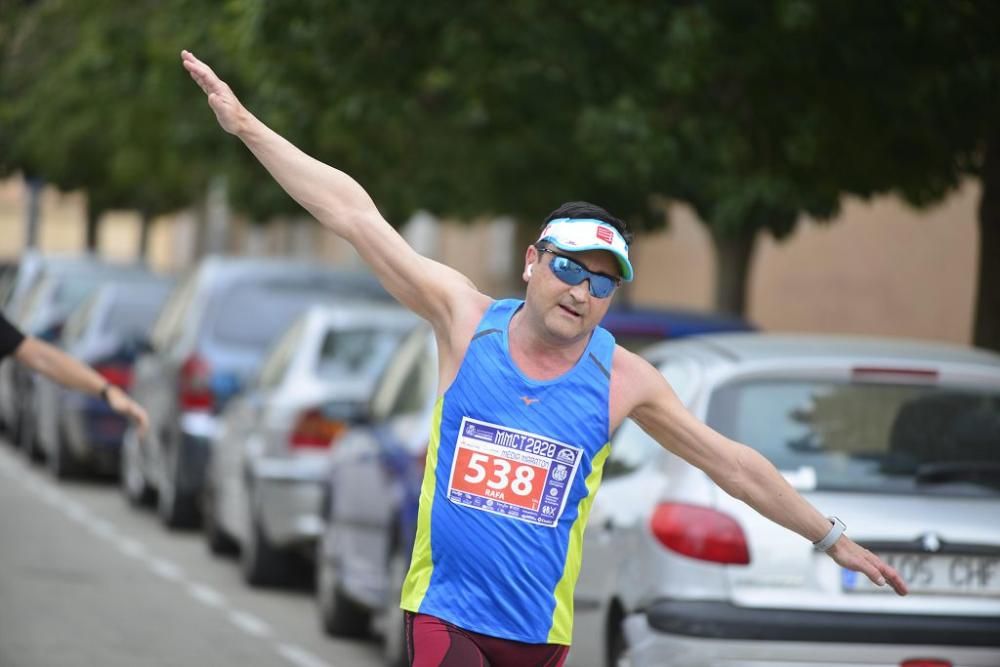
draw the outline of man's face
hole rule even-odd
[[[567,252],[549,245],[550,252],[540,251],[534,247],[529,248],[526,257],[527,265],[532,267],[530,276],[525,273],[528,284],[526,304],[541,321],[549,334],[556,338],[570,342],[589,335],[602,319],[610,306],[613,294],[605,298],[594,297],[590,292],[589,279],[575,285],[568,284],[554,274],[551,265],[557,254],[570,258],[591,272],[602,274],[616,278],[620,276],[620,269],[616,258],[609,252],[601,250],[591,250],[579,252]]]

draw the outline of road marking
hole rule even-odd
[[[257,617],[245,612],[237,610],[234,610],[229,613],[228,617],[231,623],[244,632],[250,635],[263,638],[271,635],[271,628],[262,620]]]
[[[83,504],[47,480],[42,478],[21,461],[3,452],[0,456],[0,472],[19,482],[22,486],[45,503],[60,511],[70,519],[82,524],[93,535],[107,541],[123,554],[142,561],[151,572],[162,578],[175,583],[185,583],[186,575],[183,569],[172,562],[152,555],[143,543],[120,532],[114,523],[95,514]],[[245,611],[229,608],[226,598],[219,592],[203,584],[190,582],[185,585],[189,595],[205,605],[225,612],[230,623],[245,634],[266,640],[273,636],[273,631],[267,622]],[[327,662],[297,645],[272,641],[273,648],[284,658],[297,667],[334,667]]]
[[[280,655],[299,667],[331,667],[328,663],[324,661],[303,649],[297,646],[283,643],[279,643],[275,646]]]
[[[189,595],[209,607],[222,607],[226,606],[225,598],[218,592],[204,585],[197,583],[190,583],[187,588]]]
[[[150,570],[155,574],[170,581],[179,581],[183,579],[184,575],[182,570],[174,564],[156,557],[152,557],[145,561]]]
[[[89,520],[85,523],[85,527],[94,535],[109,541],[119,536],[114,526],[108,521],[99,517],[91,516]]]
[[[47,504],[57,509],[60,509],[64,500],[63,495],[51,486],[43,485],[39,492],[41,499]]]
[[[142,559],[146,556],[148,552],[145,546],[139,542],[131,538],[124,536],[118,536],[112,540],[116,548],[126,556],[138,559]]]
[[[70,519],[80,523],[85,523],[91,516],[90,512],[87,509],[77,502],[67,498],[61,507],[63,511]]]

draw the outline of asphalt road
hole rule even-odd
[[[91,482],[55,483],[42,468],[29,464],[5,442],[0,442],[0,667],[125,667],[210,666],[373,667],[381,664],[376,641],[336,641],[325,636],[320,630],[311,591],[249,589],[241,580],[235,563],[209,555],[199,533],[166,532],[151,512],[130,509],[114,485]]]

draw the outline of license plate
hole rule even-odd
[[[919,594],[949,594],[1000,597],[1000,557],[994,556],[886,553],[879,555],[882,560],[896,569],[907,583],[910,593]],[[877,587],[864,574],[842,569],[842,589],[847,592],[892,592],[891,586]]]

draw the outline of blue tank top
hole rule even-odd
[[[611,362],[615,346],[613,335],[598,326],[576,366],[558,378],[541,382],[525,377],[511,360],[508,343],[509,322],[523,301],[505,300],[492,303],[474,334],[455,380],[435,406],[418,514],[418,525],[410,569],[403,587],[402,609],[432,615],[476,633],[530,643],[571,644],[574,588],[580,570],[583,532],[609,450],[609,394]]]

